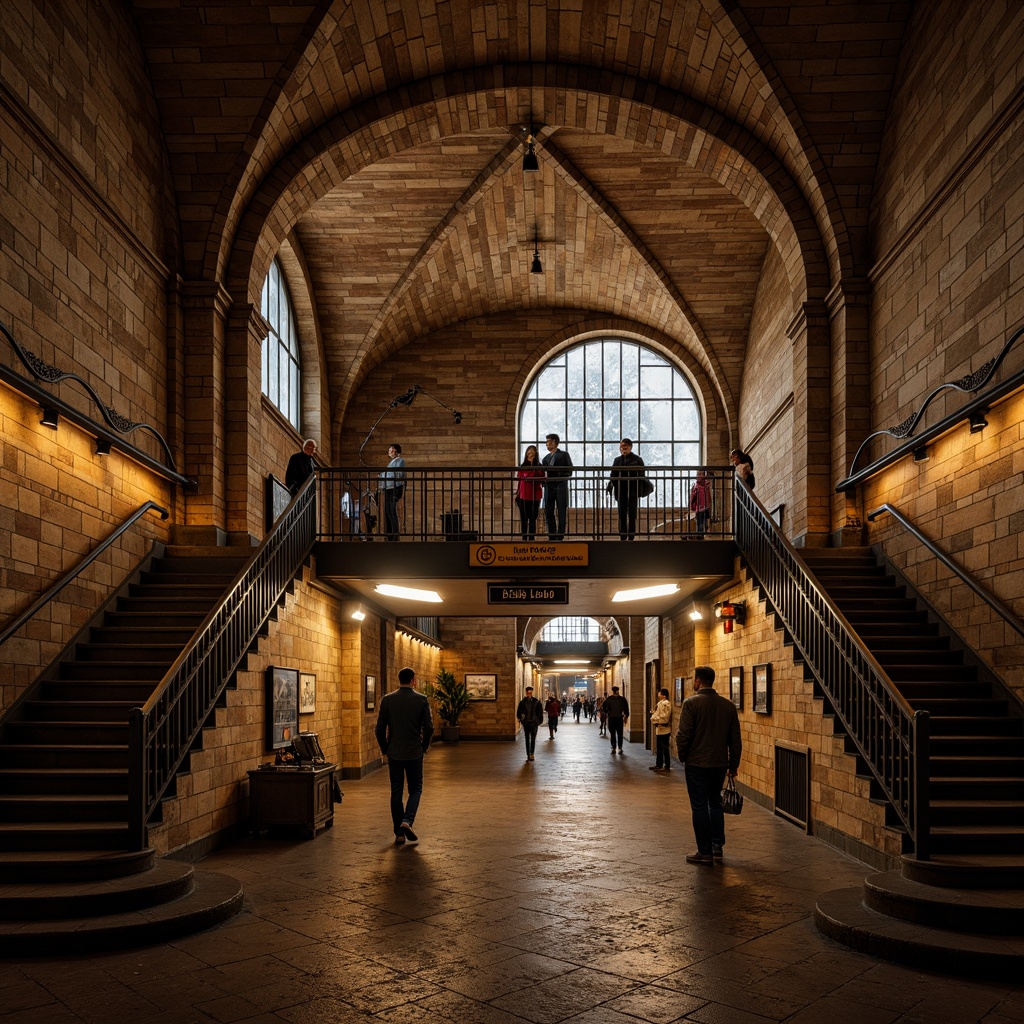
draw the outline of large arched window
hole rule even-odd
[[[300,384],[301,366],[298,335],[293,305],[279,261],[275,259],[271,265],[262,291],[261,313],[270,326],[270,333],[264,340],[262,354],[262,392],[297,430],[301,430]]]
[[[518,462],[527,444],[537,443],[543,456],[545,435],[555,432],[577,466],[608,466],[619,453],[618,444],[622,437],[629,437],[648,466],[692,466],[701,462],[702,432],[698,405],[688,380],[672,363],[651,348],[639,343],[612,338],[585,341],[555,356],[535,375],[520,409]]]
[[[571,643],[593,643],[602,641],[600,624],[592,617],[579,617],[561,616],[553,619],[544,625],[540,638],[540,642]]]

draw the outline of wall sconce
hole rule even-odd
[[[110,454],[111,450],[111,441],[97,438],[96,443],[96,454],[99,456],[106,456]]]
[[[930,456],[927,447],[923,445],[913,450],[913,461],[916,463],[922,463],[928,461]]]
[[[988,424],[985,414],[986,410],[981,410],[970,415],[969,420],[970,425],[969,429],[972,434],[982,432]]]
[[[52,429],[56,430],[59,422],[59,412],[56,407],[48,406],[43,406],[43,413],[40,423]]]
[[[351,612],[351,619],[362,622],[366,618],[366,614],[359,606]]]
[[[696,622],[702,621],[704,617],[704,611],[700,603],[694,602],[690,611],[688,614],[691,621]]]

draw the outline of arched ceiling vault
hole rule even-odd
[[[792,304],[821,299],[844,275],[864,273],[871,174],[864,169],[876,157],[910,2],[858,5],[854,22],[847,4],[794,5],[787,0],[480,0],[387,0],[248,0],[242,32],[233,0],[129,0],[152,75],[179,206],[184,278],[223,283],[239,301],[256,300],[268,263],[286,237],[301,249],[322,331],[328,390],[338,416],[364,374],[411,342],[461,319],[559,306],[578,312],[580,322],[619,319],[671,339],[705,375],[726,418],[734,418],[753,303],[768,246],[782,254]],[[540,173],[524,179],[510,127],[533,120],[541,126]],[[528,273],[535,239],[544,264],[543,276]]]

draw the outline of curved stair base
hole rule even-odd
[[[107,856],[102,853],[41,857],[21,876],[17,859],[5,856],[6,877],[18,879],[0,884],[0,955],[9,958],[91,953],[164,942],[217,925],[242,910],[243,892],[239,881],[217,872],[197,871],[190,864],[154,858],[152,849],[140,853]]]
[[[989,874],[984,866],[975,864],[973,870],[962,860],[945,866],[905,859],[903,870],[876,874],[866,878],[863,886],[839,890],[826,894],[816,904],[814,918],[820,932],[856,950],[906,965],[960,976],[996,980],[1018,980],[1024,973],[1024,889],[995,887],[1008,876],[997,868]],[[969,872],[969,884],[956,887],[947,883]],[[943,879],[946,884],[918,881],[914,878]],[[1019,860],[1015,880],[1021,878]]]

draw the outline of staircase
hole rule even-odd
[[[914,710],[928,710],[931,724],[929,817],[931,858],[924,862],[905,856],[901,870],[872,875],[859,887],[828,894],[816,906],[816,922],[824,933],[865,952],[917,966],[982,977],[1016,977],[1024,967],[1024,719],[1017,701],[1002,693],[941,634],[938,626],[868,549],[807,549],[800,553],[826,591]]]
[[[239,911],[242,895],[238,882],[209,872],[194,872],[188,864],[156,860],[152,850],[131,853],[128,825],[128,713],[143,704],[251,554],[249,549],[169,547],[130,583],[64,659],[42,677],[2,724],[0,751],[0,953],[23,955],[58,951],[71,952],[158,941],[207,927]]]

